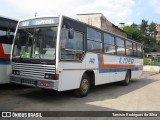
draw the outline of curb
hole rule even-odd
[[[146,72],[153,72],[160,73],[160,66],[155,66],[145,65],[147,66],[143,66],[143,71]]]

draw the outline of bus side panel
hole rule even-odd
[[[132,71],[132,75],[131,78],[139,78],[143,71],[142,67],[141,70],[136,71]],[[143,59],[135,59],[135,64],[142,65],[143,65]]]
[[[137,68],[136,65],[141,65],[142,67],[143,63],[143,59],[139,59],[131,57],[125,56],[114,56],[105,54],[105,55],[100,54],[98,60],[99,58],[99,64],[100,62],[99,68],[99,72],[102,73],[103,73],[103,78],[105,83],[112,82],[121,81],[125,79],[126,73],[128,69],[131,70],[131,77],[135,77],[139,76],[142,72],[142,68]],[[132,68],[128,68],[127,64],[128,65],[134,65],[136,66]],[[126,65],[126,67],[124,67],[124,68],[119,65]],[[107,81],[106,82],[106,77],[109,80]]]
[[[109,78],[108,82],[109,81],[110,82],[114,82],[118,80],[119,78],[117,76],[116,71],[112,71],[112,67],[110,68],[103,68],[104,75],[104,79]],[[117,64],[118,60],[117,62],[117,56],[113,56],[105,54],[104,56],[103,54],[103,57],[104,61],[101,60],[101,64],[106,64],[104,65],[111,64]],[[107,75],[108,73],[108,77]]]
[[[142,68],[140,68],[134,67],[136,68],[126,68],[126,71],[122,72],[117,72],[116,75],[117,73],[116,77],[117,75],[117,80],[115,81],[120,81],[125,79],[126,73],[128,69],[131,70],[131,79],[134,78],[138,78],[142,73]],[[133,61],[133,65],[139,65],[143,66],[143,59],[141,59],[130,57],[123,57],[125,58],[129,58],[133,59],[134,63]]]
[[[90,53],[86,53],[86,55],[84,59],[85,59],[85,64],[86,68],[85,66],[86,71],[93,71],[95,76],[95,85],[103,84],[104,82],[102,73],[99,73],[99,68],[98,70],[99,66],[99,62],[97,54],[89,52]]]
[[[61,62],[62,66],[62,73],[61,71],[60,76],[59,81],[60,79],[59,86],[59,91],[69,90],[79,88],[81,76],[81,65],[82,63],[73,62],[72,60],[72,62],[64,61],[65,62]]]
[[[141,70],[139,71],[132,71],[132,74],[131,79],[138,78],[139,78],[143,71]]]
[[[11,51],[11,46],[13,45],[8,44],[4,44],[0,43],[2,48],[1,49],[3,50],[0,50],[0,84],[9,83],[10,82],[10,78],[9,77],[11,73],[10,57]]]
[[[11,73],[11,65],[1,65],[0,63],[0,84],[9,83],[10,81],[10,77],[9,77]]]

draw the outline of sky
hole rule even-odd
[[[34,17],[36,12],[37,12],[37,16],[57,16],[62,14],[69,17],[76,19],[76,14],[95,13],[102,13],[108,20],[117,25],[119,23],[132,24],[133,22],[137,24],[140,24],[142,19],[148,20],[149,23],[153,21],[154,22],[158,24],[160,24],[160,0],[0,0],[0,16],[7,16],[13,18],[20,19],[24,19]]]

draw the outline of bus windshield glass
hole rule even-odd
[[[13,49],[13,54],[12,56],[14,60],[14,58],[27,59],[32,59],[49,60],[55,60],[55,50],[57,34],[57,27],[40,27],[38,28],[28,28],[18,29],[16,34],[15,41]]]

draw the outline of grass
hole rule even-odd
[[[151,61],[144,59],[144,65],[150,65],[155,66],[159,66],[158,62],[153,60],[154,61]]]

